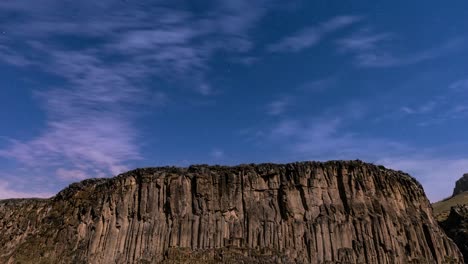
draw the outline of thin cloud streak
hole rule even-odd
[[[395,38],[395,34],[384,32],[386,33],[374,33],[369,28],[365,28],[358,31],[347,37],[341,39],[336,42],[338,47],[338,52],[353,55],[355,64],[360,67],[374,68],[378,68],[402,66],[414,64],[438,58],[446,54],[462,47],[463,39],[452,39],[438,46],[420,51],[413,52],[406,54],[395,54],[391,48],[391,40]]]
[[[449,85],[449,89],[453,91],[458,92],[468,91],[468,79],[464,79],[456,81]]]
[[[286,97],[273,101],[267,105],[267,112],[269,115],[276,116],[283,114],[285,112],[286,112],[293,100],[291,97]]]
[[[358,22],[360,18],[356,16],[339,16],[331,19],[317,26],[305,28],[279,41],[268,46],[267,49],[270,52],[298,52],[316,45],[328,34],[332,33],[339,30]]]
[[[429,101],[417,107],[404,106],[400,108],[402,112],[406,113],[407,114],[426,114],[434,110],[438,105],[439,104],[435,101]]]

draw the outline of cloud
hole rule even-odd
[[[311,47],[319,43],[326,35],[351,25],[360,20],[360,18],[355,16],[337,16],[325,22],[318,25],[319,26],[305,28],[279,41],[268,46],[267,50],[271,52],[298,52]]]
[[[203,83],[199,85],[196,90],[202,95],[207,96],[213,94],[213,89],[210,84],[205,83]]]
[[[79,180],[83,180],[87,178],[98,177],[95,175],[88,175],[85,171],[79,170],[69,170],[61,168],[59,168],[58,170],[57,168],[56,174],[60,179],[67,180],[74,180],[72,181]]]
[[[321,92],[331,87],[336,85],[338,83],[338,79],[335,75],[331,77],[323,78],[324,79],[314,80],[308,81],[302,84],[298,87],[298,90],[305,92]]]
[[[361,67],[377,68],[401,66],[415,64],[440,57],[446,54],[462,47],[463,39],[452,39],[438,46],[423,50],[410,52],[406,54],[396,54],[392,49],[391,41],[396,38],[395,34],[384,32],[386,33],[374,33],[370,28],[364,28],[347,37],[341,39],[337,41],[338,49],[339,52],[352,54],[354,57],[355,64]]]
[[[151,103],[144,100],[149,97],[150,91],[134,84],[134,80],[146,77],[146,67],[122,63],[115,65],[105,63],[104,59],[91,52],[66,51],[50,49],[47,59],[49,63],[43,67],[44,71],[58,76],[66,80],[66,85],[35,93],[47,114],[47,122],[45,130],[35,138],[25,141],[11,140],[10,146],[0,151],[0,156],[15,160],[28,167],[56,171],[59,178],[64,178],[63,171],[82,171],[81,175],[100,175],[111,176],[128,169],[128,162],[141,158],[138,146],[138,132],[132,122],[133,107]]]
[[[34,139],[26,142],[13,141],[9,148],[1,151],[0,155],[7,158],[11,158],[31,168],[45,168],[58,167],[60,171],[61,166],[69,167],[87,171],[92,175],[102,174],[109,176],[117,174],[129,169],[125,164],[129,161],[141,158],[135,139],[136,132],[132,127],[119,117],[103,114],[92,116],[73,116],[71,120],[64,120],[50,121],[45,133]]]
[[[450,195],[453,189],[455,181],[464,173],[468,172],[468,159],[445,157],[439,153],[437,157],[429,153],[425,154],[423,150],[411,147],[409,145],[382,138],[356,135],[350,131],[345,132],[347,127],[342,119],[336,118],[334,119],[320,119],[309,122],[289,121],[281,121],[272,131],[271,139],[289,146],[288,150],[295,159],[319,160],[340,159],[360,159],[377,164],[382,164],[392,169],[405,171],[418,179],[423,185],[427,195],[432,202],[440,200]]]
[[[213,149],[210,154],[214,159],[220,159],[225,157],[225,154],[223,150],[219,149]]]
[[[38,193],[34,192],[25,192],[15,191],[9,183],[5,181],[1,180],[0,181],[0,199],[4,199],[23,198],[27,197],[42,198],[49,198],[53,196],[55,195],[51,193],[41,192]]]
[[[385,158],[378,160],[377,163],[393,169],[402,170],[418,178],[424,187],[426,194],[432,202],[438,201],[450,196],[451,195],[456,182],[464,173],[468,172],[468,159],[460,158],[449,158],[415,155],[410,155],[408,156]]]
[[[287,109],[290,106],[292,99],[291,97],[283,97],[283,98],[273,101],[267,105],[267,113],[270,115],[274,116],[283,114]]]
[[[417,107],[414,107],[404,106],[400,108],[402,112],[406,113],[407,114],[425,114],[430,112],[434,110],[438,105],[439,104],[435,101],[429,101]]]
[[[365,159],[369,161],[375,160],[375,153],[389,155],[404,150],[405,146],[396,142],[384,139],[364,137],[346,130],[347,125],[345,120],[349,120],[350,117],[327,116],[329,117],[318,118],[305,121],[285,119],[281,121],[271,129],[270,140],[286,142],[287,150],[295,155],[297,159],[314,159],[324,160],[333,159]]]
[[[466,91],[468,90],[468,79],[462,79],[464,80],[459,80],[454,82],[449,85],[449,89],[453,91],[459,92]]]
[[[302,160],[332,160],[341,159],[350,160],[359,159],[376,164],[382,164],[389,168],[408,172],[422,183],[430,200],[434,202],[450,195],[456,180],[464,173],[468,172],[468,160],[463,157],[447,156],[443,151],[442,147],[436,147],[422,148],[414,145],[410,142],[404,142],[356,131],[355,124],[362,124],[369,116],[369,111],[360,103],[356,102],[345,106],[326,110],[312,118],[297,118],[285,117],[273,123],[268,127],[257,130],[251,129],[244,131],[246,138],[255,137],[256,142],[261,141],[265,144],[278,147],[278,152],[285,153],[286,160],[279,160],[278,162]],[[261,136],[256,136],[256,133],[261,133]]]
[[[40,51],[45,57],[50,50],[56,50],[60,48],[69,49],[70,45],[65,46],[57,40],[71,36],[77,43],[83,44],[71,46],[94,56],[98,54],[137,65],[150,73],[167,78],[192,78],[191,81],[207,82],[205,74],[209,67],[208,60],[218,52],[243,54],[252,48],[250,31],[269,10],[274,7],[273,1],[262,0],[253,2],[245,0],[214,2],[196,15],[184,9],[183,5],[177,8],[167,5],[158,4],[146,5],[126,2],[104,1],[100,3],[73,3],[71,7],[66,8],[58,1],[48,0],[48,4],[31,8],[30,3],[24,0],[20,0],[15,3],[1,4],[0,10],[6,14],[15,14],[15,19],[8,20],[4,25],[8,30],[5,35],[10,42],[5,45],[0,42],[0,59],[9,62],[16,61],[16,65],[28,63],[39,64],[37,59],[30,56],[21,56],[14,52],[13,40],[24,39],[22,50],[26,54],[31,48],[34,55],[39,52],[33,43],[44,46]]]
[[[19,67],[27,67],[47,74],[59,81],[52,87],[43,87],[35,92],[34,96],[46,113],[46,122],[41,133],[34,137],[26,140],[9,139],[9,145],[0,150],[0,157],[16,161],[19,165],[52,177],[46,180],[74,181],[89,177],[111,176],[129,169],[135,161],[142,159],[140,144],[144,144],[135,121],[144,110],[167,105],[170,92],[154,85],[147,85],[158,79],[191,84],[193,90],[205,96],[215,95],[206,75],[210,70],[209,60],[219,52],[229,56],[233,54],[244,56],[253,47],[250,32],[270,8],[271,1],[225,1],[213,3],[196,16],[182,6],[177,8],[170,5],[131,3],[124,1],[74,2],[65,7],[60,1],[48,0],[44,3],[31,5],[27,0],[0,2],[0,13],[14,16],[3,24],[5,31],[0,40],[0,61]],[[11,195],[21,196],[22,192],[13,193],[9,191]]]
[[[441,125],[447,125],[447,122],[461,122],[468,117],[468,96],[457,88],[463,87],[464,82],[462,79],[451,83],[446,86],[438,87],[435,93],[434,93],[428,98],[426,94],[423,99],[416,97],[407,97],[402,100],[387,94],[385,98],[388,100],[398,102],[392,106],[390,104],[385,111],[386,112],[381,114],[373,121],[378,122],[396,121],[404,118],[411,119],[412,124],[422,127]],[[413,83],[412,81],[411,85],[403,88],[407,89],[413,85],[420,86],[422,84]]]

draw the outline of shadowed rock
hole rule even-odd
[[[69,187],[50,200],[12,200],[0,201],[0,250],[0,263],[342,263],[462,263],[462,257],[457,247],[441,230],[432,215],[432,209],[420,184],[409,175],[358,161],[332,161],[328,162],[303,162],[280,165],[276,164],[244,165],[233,167],[211,166],[192,166],[188,168],[151,168],[134,170],[111,179],[87,180]]]
[[[441,225],[446,232],[448,236],[454,240],[463,254],[465,258],[465,263],[468,263],[468,205],[461,205],[452,207],[450,213],[448,217],[445,221],[441,222]]]
[[[467,173],[463,175],[456,183],[452,197],[453,196],[455,196],[459,194],[464,192],[468,192],[468,173]]]
[[[453,196],[433,204],[434,214],[445,232],[458,246],[464,256],[465,262],[468,262],[468,174],[464,174],[463,177],[458,180],[454,189]]]

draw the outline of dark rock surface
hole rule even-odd
[[[305,162],[280,165],[276,164],[244,165],[234,167],[206,166],[151,168],[134,170],[111,179],[88,180],[72,185],[50,200],[4,200],[0,204],[0,263],[219,263],[446,263],[463,263],[462,255],[454,243],[446,236],[432,216],[432,208],[420,184],[409,175],[358,161],[332,161],[327,163]]]
[[[457,181],[454,189],[453,196],[457,195],[464,192],[468,192],[468,173],[466,173]]]
[[[453,239],[463,254],[465,259],[465,263],[468,263],[468,205],[461,205],[453,207],[452,208],[448,217],[445,221],[441,222],[441,225],[446,232],[449,237]]]

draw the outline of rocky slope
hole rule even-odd
[[[152,168],[135,170],[111,179],[88,180],[72,185],[50,200],[12,200],[0,201],[0,252],[0,263],[261,263],[462,263],[462,257],[457,247],[441,230],[432,215],[432,208],[420,184],[408,175],[358,161],[307,162],[278,165],[273,164],[245,165],[234,167],[206,166]]]

